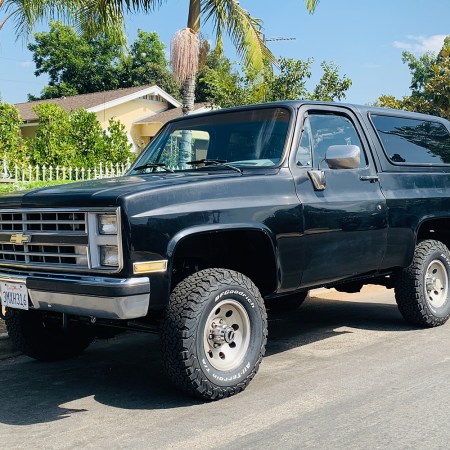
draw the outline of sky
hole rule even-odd
[[[402,63],[402,51],[407,50],[418,56],[427,51],[439,51],[446,35],[450,34],[450,0],[321,0],[314,15],[308,14],[303,0],[241,0],[240,5],[262,21],[266,38],[296,38],[292,40],[267,42],[276,57],[300,59],[315,58],[310,86],[314,86],[321,77],[320,61],[334,61],[339,66],[341,74],[345,74],[354,81],[344,101],[359,104],[371,104],[382,94],[390,94],[399,97],[409,94],[410,74],[407,66]],[[8,23],[0,32],[0,97],[2,102],[15,103],[27,101],[27,93],[37,95],[48,82],[45,76],[35,77],[32,55],[26,48],[27,41],[21,38],[16,40],[13,23]],[[134,41],[138,29],[157,32],[169,51],[171,38],[175,31],[186,26],[189,0],[168,0],[158,11],[148,14],[131,14],[127,16],[127,34],[130,43]],[[202,24],[202,32],[207,39],[214,43],[214,33],[210,23]],[[234,61],[238,59],[230,43],[225,40],[225,54]],[[46,30],[45,24],[40,24],[38,31]]]

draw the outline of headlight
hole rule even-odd
[[[121,231],[120,208],[114,210],[110,209],[99,211],[89,211],[87,217],[88,245],[88,250],[87,255],[89,263],[89,268],[104,271],[116,271],[122,267],[123,261],[122,254]]]
[[[98,215],[98,230],[99,234],[104,235],[108,235],[117,234],[118,230],[117,217],[116,215],[108,214],[100,214],[102,215]]]
[[[100,246],[100,262],[101,266],[111,266],[118,267],[119,265],[118,247],[116,246]]]

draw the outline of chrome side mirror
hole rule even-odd
[[[325,160],[327,163],[330,169],[354,169],[360,167],[360,158],[361,152],[359,146],[353,145],[333,145],[328,148],[325,156]]]

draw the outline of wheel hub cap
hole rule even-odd
[[[434,260],[429,265],[426,272],[425,285],[428,301],[431,306],[435,308],[440,308],[446,303],[448,294],[448,277],[446,268],[440,260]]]
[[[216,370],[228,371],[237,368],[241,363],[248,349],[250,341],[250,321],[247,313],[244,307],[238,301],[231,299],[226,299],[216,305],[214,309],[209,315],[206,322],[204,330],[204,348],[207,360]]]

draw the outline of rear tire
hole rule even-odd
[[[171,295],[163,320],[161,334],[164,364],[171,381],[185,392],[204,399],[215,400],[231,396],[244,390],[257,372],[264,353],[267,336],[267,319],[263,300],[257,288],[249,278],[237,272],[224,269],[206,269],[191,275],[177,285]]]
[[[421,327],[436,327],[444,324],[450,316],[450,293],[449,289],[450,271],[450,256],[448,248],[441,241],[431,240],[424,240],[416,246],[414,257],[411,265],[400,272],[395,288],[395,295],[399,310],[408,323]]]
[[[11,309],[7,309],[5,321],[7,330],[10,338],[14,346],[21,352],[30,357],[40,361],[56,361],[70,358],[76,356],[86,349],[93,340],[94,336],[91,330],[82,325],[74,325],[66,330],[62,328],[59,324],[46,320],[44,315],[38,311],[23,311]]]

